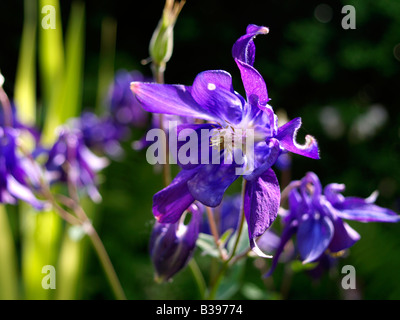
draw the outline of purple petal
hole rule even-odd
[[[332,183],[327,185],[326,185],[324,189],[324,194],[327,199],[330,203],[334,205],[337,203],[343,202],[346,198],[341,194],[339,194],[345,190],[345,185],[343,184]]]
[[[242,80],[247,97],[248,101],[254,104],[258,101],[261,105],[265,106],[268,102],[270,100],[268,96],[267,88],[264,80],[260,73],[252,66],[240,60],[235,59],[240,71]]]
[[[261,256],[270,257],[262,253],[262,251],[257,247],[256,238],[264,234],[264,233],[271,225],[277,216],[280,203],[280,189],[278,180],[273,170],[269,168],[265,173],[256,180],[247,182],[244,201],[244,211],[247,222],[251,249]]]
[[[221,202],[225,191],[237,178],[236,171],[237,165],[233,163],[234,164],[213,164],[203,165],[197,169],[197,168],[193,170],[198,170],[195,176],[188,181],[188,188],[192,196],[197,200],[203,204],[210,207],[217,207]]]
[[[194,170],[182,170],[175,178],[168,187],[165,188],[154,195],[153,200],[153,214],[160,223],[173,223],[177,222],[183,213],[195,200],[188,190],[187,181],[197,172]]]
[[[267,277],[271,276],[276,267],[279,260],[279,258],[283,251],[287,242],[291,239],[292,235],[296,233],[298,224],[296,220],[293,220],[285,226],[281,236],[280,242],[273,257],[270,269],[269,270],[263,277]]]
[[[201,164],[212,163],[213,150],[210,144],[211,131],[216,128],[216,125],[210,124],[184,124],[177,126],[175,133],[169,133],[171,138],[171,134],[176,134],[176,137],[173,137],[169,144],[170,153],[175,153],[175,157],[178,165],[182,168],[186,170],[193,169]],[[188,145],[189,149],[194,147],[191,140],[192,135],[186,137],[186,141],[179,141],[184,138],[183,130],[189,130],[188,132],[192,131],[193,134],[197,141],[196,147],[198,151],[186,156],[188,163],[182,163],[182,156],[179,157],[182,146]],[[202,145],[206,147],[207,151],[202,149]],[[202,133],[204,129],[205,134]],[[218,153],[215,155],[219,156]],[[208,152],[208,155],[205,153]],[[177,140],[176,142],[173,140]]]
[[[333,236],[334,230],[333,224],[331,220],[326,216],[321,216],[318,212],[316,216],[307,214],[308,215],[303,215],[303,217],[299,224],[297,235],[297,246],[299,250],[300,256],[304,264],[317,260],[324,252],[328,247],[330,243]]]
[[[232,79],[229,73],[219,70],[212,71],[206,71],[198,74],[194,81],[191,91],[193,97],[195,101],[209,112],[209,113],[214,114],[219,118],[221,122],[228,120],[233,123],[239,123],[242,117],[242,101],[234,92],[232,86]]]
[[[329,246],[329,250],[332,252],[338,252],[346,249],[352,246],[360,239],[360,235],[346,223],[341,220],[343,219],[337,217],[333,220],[334,228],[334,233],[333,237]]]
[[[234,58],[239,60],[247,64],[252,66],[254,64],[255,54],[255,46],[253,41],[254,37],[260,34],[267,34],[270,30],[266,27],[253,25],[249,25],[246,30],[246,34],[241,37],[237,40],[233,46],[232,50],[232,54]]]
[[[190,92],[190,87],[179,85],[168,85],[152,83],[131,82],[131,89],[145,110],[149,112],[175,115],[193,117],[208,120],[213,120],[214,116],[208,112],[208,110],[202,108],[193,98]]]
[[[27,187],[18,182],[15,178],[10,175],[8,175],[7,180],[7,186],[8,190],[11,195],[32,205],[35,209],[39,210],[43,210],[49,207],[47,203],[40,201],[36,198],[31,190]]]
[[[258,144],[255,148],[254,153],[255,158],[254,159],[254,165],[255,169],[249,174],[243,176],[246,180],[250,181],[258,177],[271,167],[277,160],[280,153],[280,148],[279,141],[273,138],[272,138],[267,146],[266,143],[262,145]]]
[[[202,218],[201,212],[192,212],[190,221],[188,225],[184,225],[181,221],[173,224],[164,224],[156,222],[152,232],[149,245],[150,247],[150,253],[154,267],[155,267],[157,276],[161,280],[168,280],[187,265],[193,254],[198,236],[200,231],[200,225]]]
[[[319,154],[318,145],[316,141],[312,136],[308,135],[305,137],[307,142],[303,145],[299,145],[296,141],[297,132],[301,126],[301,118],[296,118],[285,124],[278,129],[278,133],[276,139],[280,140],[281,146],[287,150],[291,152],[305,156],[314,159],[320,159]]]
[[[342,202],[334,204],[334,208],[337,209],[337,215],[344,219],[354,220],[362,222],[400,222],[400,216],[390,209],[384,208],[368,202],[367,200],[361,198],[351,197],[346,197]]]

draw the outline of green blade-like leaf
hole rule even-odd
[[[36,120],[36,48],[37,26],[37,9],[36,1],[25,0],[24,5],[25,13],[23,31],[21,41],[15,85],[15,92],[14,97],[18,110],[19,119],[25,124],[34,125]]]
[[[0,207],[0,300],[11,300],[18,299],[18,291],[17,262],[16,253],[9,221],[5,208],[2,204]]]
[[[43,137],[43,143],[48,144],[54,142],[55,136],[55,128],[61,124],[60,111],[63,106],[63,102],[60,97],[62,92],[63,79],[64,75],[64,50],[60,8],[58,0],[40,0],[39,21],[43,22],[47,15],[54,14],[51,18],[55,18],[55,29],[49,28],[45,29],[42,24],[39,28],[39,66],[41,77],[43,94],[42,98],[44,106],[44,118],[42,139]],[[54,7],[54,12],[50,11],[46,12],[45,8],[50,6]]]
[[[84,4],[80,2],[74,2],[71,8],[71,12],[66,37],[66,67],[61,99],[62,107],[59,111],[61,115],[60,119],[61,124],[66,122],[69,118],[78,116],[81,109],[81,104],[83,81],[84,36],[84,23],[85,11]]]

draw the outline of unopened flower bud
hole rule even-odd
[[[169,281],[174,275],[185,267],[192,257],[200,230],[200,226],[202,218],[200,210],[193,204],[189,210],[192,211],[190,221],[186,226],[181,218],[177,223],[162,223],[156,222],[150,239],[150,254],[156,273],[155,278],[157,282]]]
[[[149,49],[151,58],[153,62],[157,67],[162,69],[161,72],[165,68],[165,64],[168,62],[172,55],[173,47],[173,29],[177,18],[185,2],[185,1],[174,2],[176,0],[166,0],[165,6],[163,12],[162,17],[159,22],[157,27],[152,36]]]

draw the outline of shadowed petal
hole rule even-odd
[[[301,118],[296,118],[285,124],[278,129],[278,133],[276,137],[281,142],[281,146],[287,150],[294,153],[308,157],[314,159],[319,159],[318,145],[316,141],[312,136],[308,135],[305,137],[307,142],[303,145],[299,145],[296,141],[297,132],[301,126]]]
[[[216,207],[221,203],[224,193],[229,186],[237,179],[238,175],[236,175],[236,169],[239,165],[232,163],[234,164],[214,164],[202,165],[198,170],[195,176],[188,181],[188,188],[192,196],[203,204],[210,207]]]
[[[266,144],[259,144],[255,146],[254,154],[255,158],[253,160],[255,169],[249,174],[243,176],[246,180],[250,181],[258,177],[271,167],[275,163],[277,159],[280,154],[280,150],[279,141],[275,139],[271,139],[268,145]],[[248,157],[251,155],[247,155]],[[248,160],[251,161],[251,159]]]
[[[336,217],[333,221],[334,229],[334,233],[333,237],[329,246],[329,250],[332,252],[338,252],[349,248],[357,242],[361,238],[359,234],[352,228],[340,218]]]
[[[301,259],[304,264],[307,263],[312,262],[319,258],[324,251],[328,248],[334,233],[334,229],[332,221],[326,216],[320,216],[316,217],[312,215],[308,215],[300,221],[297,234],[297,238],[298,242],[297,244],[299,251]]]
[[[256,180],[247,182],[246,186],[244,204],[244,212],[248,226],[250,245],[253,251],[257,253],[259,256],[266,257],[271,257],[264,254],[258,247],[256,241],[257,237],[261,236],[271,225],[277,216],[280,203],[280,192],[279,183],[273,170],[269,169]]]

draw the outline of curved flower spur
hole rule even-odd
[[[207,155],[201,154],[199,158],[204,159],[217,147],[221,150],[219,156],[222,160],[217,163],[193,163],[189,165],[180,164],[183,170],[178,174],[169,186],[154,195],[153,202],[153,213],[160,223],[175,223],[190,204],[197,200],[207,206],[214,207],[220,204],[227,188],[241,175],[247,180],[244,203],[244,211],[248,226],[251,249],[261,256],[265,256],[258,248],[255,240],[265,232],[276,218],[280,202],[280,189],[277,177],[271,167],[282,153],[293,152],[314,159],[319,159],[318,144],[312,136],[306,136],[306,145],[299,145],[296,141],[296,134],[301,125],[301,118],[296,118],[278,128],[278,120],[270,104],[266,85],[260,73],[253,67],[255,56],[255,46],[253,39],[260,34],[268,34],[268,28],[254,25],[249,25],[245,34],[236,41],[232,50],[233,57],[239,69],[246,94],[246,100],[233,89],[231,74],[222,70],[205,71],[197,75],[192,86],[136,82],[132,82],[131,89],[145,110],[150,112],[190,117],[203,120],[202,124],[189,124],[178,126],[177,130],[192,129],[200,136],[200,131],[206,129],[214,133],[207,141],[209,148]],[[233,141],[243,141],[243,132],[252,132],[253,152],[244,152],[242,146],[234,143],[232,149],[224,148],[223,139],[218,140],[214,135],[219,131],[225,139],[227,131]],[[226,161],[228,152],[231,156],[239,152],[245,161]],[[238,169],[242,169],[243,174],[238,174]],[[251,163],[251,170],[245,169]],[[199,142],[198,150],[203,151]]]

